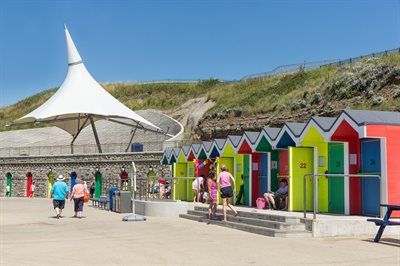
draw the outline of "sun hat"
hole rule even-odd
[[[65,177],[64,176],[60,174],[57,179],[57,181],[64,181],[65,179]]]
[[[227,170],[226,165],[222,165],[221,168],[222,171],[226,171]]]

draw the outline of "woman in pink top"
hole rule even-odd
[[[222,172],[218,175],[217,182],[220,186],[220,191],[221,197],[223,201],[223,208],[224,220],[226,223],[227,219],[227,205],[235,214],[233,215],[237,216],[238,214],[234,207],[230,203],[230,198],[232,197],[236,190],[236,185],[235,181],[233,177],[227,170],[225,165],[221,165],[221,170]],[[232,180],[234,185],[234,189],[232,191],[231,183],[230,185],[230,180]]]
[[[82,218],[82,214],[84,202],[84,194],[86,189],[85,188],[82,181],[81,180],[77,180],[77,181],[73,188],[70,201],[71,200],[74,199],[74,207],[75,215],[72,217],[75,217]]]

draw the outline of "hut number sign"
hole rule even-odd
[[[304,169],[307,168],[307,163],[303,162],[299,164],[300,168]]]

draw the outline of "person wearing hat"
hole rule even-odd
[[[236,185],[235,180],[232,175],[228,172],[226,167],[227,166],[223,165],[221,167],[221,171],[218,176],[217,180],[217,184],[220,184],[220,191],[221,197],[223,201],[223,210],[224,220],[226,223],[227,219],[227,207],[228,207],[233,211],[235,216],[238,216],[238,213],[234,207],[230,203],[230,199],[236,191]],[[234,185],[233,191],[230,181],[231,180],[232,180]]]
[[[53,205],[54,209],[56,212],[56,217],[58,220],[61,216],[62,210],[64,209],[65,205],[65,199],[69,197],[68,196],[69,193],[67,184],[63,181],[65,181],[65,177],[63,175],[59,175],[56,180],[52,187],[50,197],[53,198]]]

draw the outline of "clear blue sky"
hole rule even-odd
[[[249,74],[269,71],[278,65],[328,59],[343,59],[400,46],[400,0],[302,1],[202,0],[154,0],[130,1],[116,0],[56,1],[0,0],[0,106],[12,104],[45,89],[60,86],[64,79],[67,71],[65,40],[62,24],[66,23],[73,39],[88,69],[95,79],[100,82],[137,81],[168,79],[206,79],[211,77],[229,80],[238,79]]]

